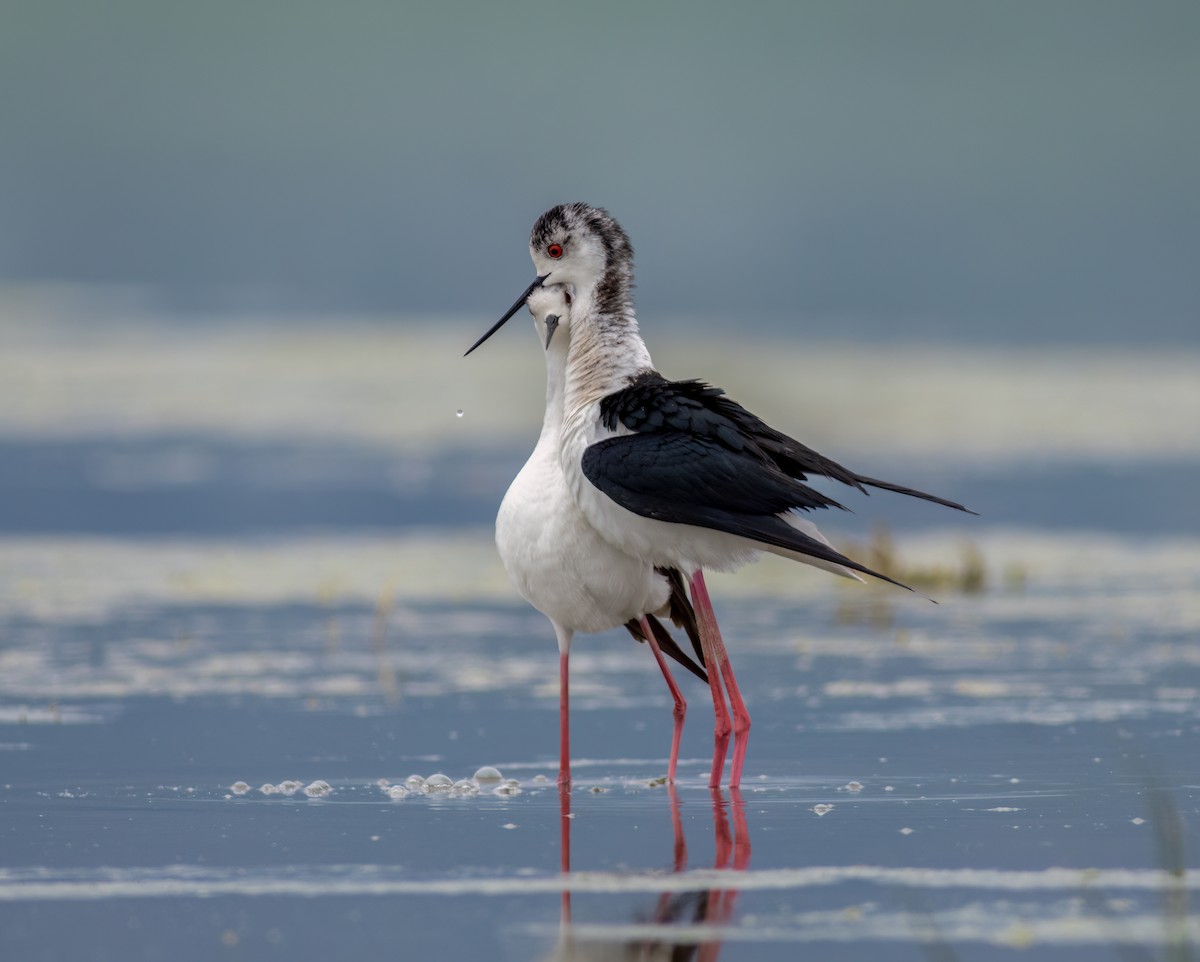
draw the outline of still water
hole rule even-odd
[[[741,792],[705,788],[712,732],[706,688],[681,676],[690,704],[678,787],[663,786],[671,705],[649,653],[618,632],[578,639],[572,660],[575,784],[569,797],[556,789],[557,660],[549,624],[514,597],[490,545],[490,517],[536,432],[540,374],[516,336],[492,358],[430,361],[431,341],[361,327],[303,348],[287,329],[83,333],[67,324],[4,328],[6,377],[0,383],[0,946],[5,957],[28,959],[338,958],[479,953],[497,959],[1007,959],[1182,958],[1200,935],[1193,826],[1200,806],[1200,554],[1192,358],[1093,358],[1058,378],[1036,358],[973,356],[948,365],[914,350],[929,393],[961,396],[934,428],[887,401],[899,388],[873,380],[829,415],[788,388],[754,407],[812,441],[844,427],[846,461],[972,504],[983,517],[967,520],[877,494],[822,526],[841,544],[881,550],[874,523],[887,520],[902,570],[935,600],[836,581],[776,560],[709,581],[755,725]],[[868,353],[827,348],[823,378],[880,363]],[[485,404],[475,379],[491,387],[515,379],[513,410]],[[680,375],[738,367],[717,349]],[[429,792],[408,777],[437,774],[460,787]],[[1093,421],[1097,407],[1125,420],[1111,438]],[[482,766],[495,766],[502,780],[469,781]]]

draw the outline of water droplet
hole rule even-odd
[[[264,795],[272,795],[278,793],[278,789],[274,784],[266,783],[259,787],[259,792]]]
[[[479,789],[475,782],[469,779],[463,779],[454,783],[453,790],[454,794],[464,796],[471,796],[479,794]]]
[[[230,791],[235,795],[245,795],[251,790],[248,783],[239,780],[230,786]]]
[[[812,807],[812,811],[819,816],[823,816],[833,809],[834,805],[823,803],[818,803]]]
[[[502,776],[498,769],[491,766],[483,766],[476,771],[473,777],[475,782],[481,785],[498,783],[502,780]]]
[[[425,780],[422,776],[416,775],[410,775],[404,782],[405,787],[411,791],[423,791],[425,788]]]
[[[292,796],[303,787],[299,781],[291,780],[285,780],[277,785],[277,790],[281,793],[288,796]]]
[[[404,799],[410,792],[402,785],[396,784],[388,787],[386,790],[388,797],[394,800]]]
[[[332,788],[327,781],[317,779],[304,788],[305,795],[311,798],[324,797],[328,796],[332,792]]]
[[[450,791],[453,787],[453,782],[447,775],[440,773],[436,773],[429,776],[425,781],[425,790],[431,792],[441,792]]]
[[[457,409],[456,412],[456,417],[461,419],[464,415],[464,411],[461,409]]]

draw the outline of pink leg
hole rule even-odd
[[[560,765],[558,779],[559,786],[569,786],[571,781],[570,766],[569,709],[569,655],[568,651],[561,651],[560,656]]]
[[[720,655],[712,638],[720,636],[710,602],[707,608],[700,603],[700,598],[708,599],[701,572],[698,568],[690,580],[690,584],[702,649],[704,653],[715,715],[713,762],[708,786],[713,789],[719,787],[732,726],[720,680]]]
[[[560,820],[561,870],[564,877],[570,874],[570,830],[571,826],[570,811],[570,800],[571,796],[569,784],[561,782],[559,786],[560,808]],[[569,887],[564,887],[561,896],[561,907],[562,921],[565,925],[571,921],[571,893]]]
[[[717,667],[724,681],[733,715],[734,748],[731,765],[730,788],[740,787],[751,720],[739,690],[734,675],[705,584],[702,570],[698,569],[691,578],[692,601],[696,611],[709,672],[710,684],[714,684]],[[714,757],[714,780],[710,780],[710,787],[718,787],[720,774]],[[721,713],[718,711],[718,735],[721,727]],[[724,759],[723,747],[720,752],[722,764]],[[724,738],[728,741],[728,729]]]
[[[686,702],[672,675],[653,632],[644,615],[641,619],[641,628],[647,639],[656,660],[674,700],[674,725],[671,752],[669,760],[667,779],[670,785],[676,781],[676,772],[682,733],[687,707]]]

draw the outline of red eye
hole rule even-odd
[[[547,255],[552,258],[557,259],[561,257],[563,253],[563,249],[561,245],[557,244],[550,244],[546,250]]]

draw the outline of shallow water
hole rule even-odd
[[[802,942],[829,958],[860,958],[864,942],[886,943],[889,958],[921,958],[925,942],[973,957],[1034,952],[1037,958],[1086,957],[1119,941],[1164,945],[1196,921],[1179,908],[1198,877],[1168,871],[1195,864],[1182,827],[1197,814],[1200,570],[1194,545],[1127,546],[1142,562],[1139,578],[1110,570],[1122,544],[1080,546],[1092,569],[1049,573],[1057,558],[1047,548],[1024,587],[942,598],[940,605],[857,585],[791,598],[713,587],[755,721],[744,789],[712,796],[705,786],[711,725],[702,685],[683,679],[691,704],[677,796],[660,783],[670,736],[669,703],[648,653],[617,633],[579,641],[573,661],[575,785],[569,800],[571,874],[560,875],[563,823],[555,777],[556,661],[547,625],[516,603],[429,601],[401,594],[382,606],[351,596],[295,600],[306,578],[291,556],[310,541],[257,548],[253,565],[296,572],[249,597],[232,582],[228,600],[149,590],[136,602],[123,578],[105,578],[105,543],[92,543],[91,602],[72,617],[46,618],[28,601],[37,591],[6,580],[0,699],[5,840],[0,899],[3,939],[17,958],[211,957],[219,952],[306,958],[377,950],[480,951],[506,958],[543,958],[573,939],[586,957],[623,957],[615,946],[637,943],[721,944],[722,958],[794,958]],[[461,780],[486,763],[520,782],[518,795],[415,793],[393,801],[381,786],[440,771]],[[131,574],[163,564],[163,545],[123,545],[110,570]],[[175,570],[199,572],[236,545],[175,547]],[[354,543],[331,540],[324,552],[353,555]],[[571,930],[562,931],[563,891],[570,892]],[[333,790],[311,799],[303,788],[322,779]],[[261,793],[291,779],[296,793]],[[1003,558],[1005,538],[983,551]]]
[[[677,789],[661,784],[670,737],[670,703],[649,653],[618,632],[579,639],[572,657],[575,784],[565,800],[556,787],[557,661],[549,625],[513,596],[491,546],[490,517],[524,450],[515,439],[389,448],[375,392],[355,395],[357,368],[334,365],[324,392],[343,398],[360,429],[338,438],[326,419],[308,423],[281,403],[257,432],[239,422],[229,397],[194,418],[187,384],[175,393],[148,367],[149,396],[165,398],[140,427],[114,379],[97,424],[51,371],[40,393],[9,396],[0,448],[0,945],[10,958],[346,958],[369,953],[481,953],[503,959],[672,957],[737,959],[1179,958],[1200,935],[1193,825],[1200,807],[1200,537],[1194,452],[1128,443],[1100,468],[1086,443],[1058,457],[955,457],[953,434],[944,445],[903,477],[979,507],[979,521],[877,495],[825,528],[844,542],[866,541],[873,521],[888,519],[907,573],[927,576],[938,604],[895,590],[845,584],[776,560],[709,581],[754,723],[743,790],[707,790],[712,714],[698,681],[680,678],[691,704]],[[482,764],[500,768],[510,791],[386,793],[412,774],[469,778]],[[1003,450],[1014,426],[990,408],[977,450]],[[229,375],[238,339],[220,330],[200,353]],[[41,330],[42,352],[89,370],[86,351]],[[958,572],[974,555],[982,559],[982,583],[960,591]],[[142,347],[151,359],[188,357],[171,338]],[[293,382],[262,363],[260,394]],[[320,411],[320,400],[299,391],[299,411]],[[871,468],[900,464],[894,443]]]

